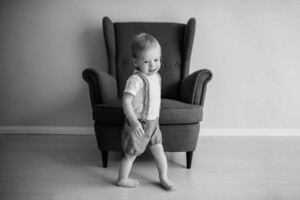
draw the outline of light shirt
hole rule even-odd
[[[143,111],[144,99],[146,96],[144,86],[145,88],[145,83],[139,75],[135,74],[131,75],[127,81],[124,92],[126,92],[130,93],[135,96],[132,103],[133,108],[136,115],[138,119],[141,119],[142,111]],[[154,120],[159,117],[161,100],[161,89],[160,76],[157,74],[152,75],[148,76],[144,74],[144,77],[146,77],[149,83],[149,111],[148,115],[147,120]]]

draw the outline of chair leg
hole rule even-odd
[[[103,168],[107,168],[108,160],[108,151],[101,151],[102,157]]]
[[[193,153],[193,151],[189,151],[191,152],[186,152],[186,158],[187,164],[187,168],[190,169],[191,168]]]

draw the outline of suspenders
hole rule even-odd
[[[144,90],[145,97],[144,100],[142,113],[141,118],[142,121],[146,121],[148,117],[149,110],[150,104],[150,88],[148,79],[147,79],[143,73],[137,70],[135,70],[134,74],[139,76],[143,81],[145,85]],[[159,74],[158,74],[160,82],[161,85],[161,78]]]

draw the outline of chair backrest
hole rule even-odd
[[[186,77],[189,73],[189,68],[192,49],[195,31],[195,26],[196,22],[194,18],[189,19],[188,24],[155,22],[132,22],[114,23],[107,17],[103,17],[103,30],[107,51],[109,67],[109,73],[116,78],[118,86],[118,95],[121,99],[125,87],[126,81],[133,72],[134,68],[132,61],[131,48],[131,42],[134,36],[143,32],[153,35],[159,42],[162,48],[162,65],[159,72],[162,78],[162,98],[178,99],[180,91],[180,86],[182,79]]]

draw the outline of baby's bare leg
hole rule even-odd
[[[125,154],[125,155],[121,162],[119,170],[119,174],[117,182],[117,185],[121,187],[134,188],[138,186],[140,181],[132,179],[128,178],[130,171],[132,167],[132,165],[136,157],[137,156],[128,155],[130,154]]]
[[[165,189],[168,190],[175,190],[177,187],[173,182],[168,179],[167,174],[167,170],[168,166],[167,165],[167,161],[163,148],[162,144],[158,144],[156,145],[152,145],[150,148],[151,151],[154,157],[158,168],[159,174],[160,182]]]

